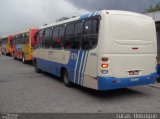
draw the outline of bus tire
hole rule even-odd
[[[63,70],[62,73],[62,78],[65,86],[67,87],[71,87],[72,85],[72,84],[69,80],[68,72],[65,70]]]
[[[41,69],[38,68],[38,65],[36,59],[34,62],[35,72],[37,73],[41,73]]]
[[[22,60],[23,64],[26,64],[26,62],[24,54],[22,56]]]

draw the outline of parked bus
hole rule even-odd
[[[12,35],[8,35],[10,36],[3,37],[1,40],[1,50],[2,54],[7,55],[11,55],[11,41],[13,37]]]
[[[15,35],[14,36],[12,43],[12,52],[14,59],[18,59],[22,60],[23,63],[26,63],[26,61],[32,61],[32,55],[34,44],[34,37],[35,33],[39,30],[36,28],[32,28],[30,29],[29,29],[20,33],[19,33]]]
[[[156,71],[156,66],[157,46],[155,24],[151,18],[141,14],[123,11],[111,11],[103,10],[86,14],[79,17],[73,18],[52,24],[45,26],[41,27],[37,36],[37,40],[39,41],[37,48],[33,53],[33,59],[36,73],[37,72],[45,71],[62,78],[66,86],[71,86],[72,82],[73,83],[86,87],[102,91],[107,90],[122,88],[133,86],[144,85],[151,84],[155,82],[157,76]]]

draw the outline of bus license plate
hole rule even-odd
[[[131,82],[135,82],[139,81],[139,78],[133,78],[132,77]]]

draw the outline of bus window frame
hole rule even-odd
[[[96,17],[92,17],[85,19],[84,18],[83,29],[82,41],[83,43],[84,36],[88,36],[90,35],[84,35],[84,32],[85,22],[89,20],[92,20],[92,24],[93,22],[96,18],[98,21],[98,27],[97,25],[98,29],[97,34],[92,34],[92,25],[91,26],[91,33],[90,37],[91,35],[94,36],[92,35],[97,35],[97,42],[95,46],[91,48],[87,49],[81,49],[82,50],[89,51],[94,49],[97,48],[99,40],[99,36],[100,26],[101,16],[94,16]],[[80,47],[82,48],[82,46]]]

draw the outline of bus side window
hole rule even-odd
[[[43,47],[43,42],[44,36],[44,32],[45,31],[41,30],[39,32],[39,38],[40,36],[39,43],[40,47]]]
[[[73,45],[72,41],[74,40],[74,24],[72,23],[73,24],[68,24],[66,28],[66,36],[64,42],[64,48],[67,49],[72,49],[72,43]]]
[[[65,37],[64,36],[65,27],[63,25],[61,28],[60,26],[59,33],[59,40],[58,41],[59,47],[60,49],[63,45],[63,42]]]
[[[25,39],[24,39],[26,44],[29,43],[29,33],[27,33],[29,32],[25,33]]]
[[[39,47],[40,45],[40,40],[39,31],[37,31],[34,35],[34,46]]]
[[[60,28],[56,27],[53,29],[52,42],[52,48],[60,48],[60,44],[59,33],[59,29]]]
[[[18,38],[17,42],[18,44],[22,44],[22,34],[20,34],[19,36],[18,34]]]
[[[44,29],[42,36],[42,40],[41,38],[42,42],[41,40],[42,46],[42,48],[45,48],[45,39],[44,38],[45,34],[45,30]]]
[[[45,29],[45,30],[43,42],[43,47],[46,48],[50,48],[50,42],[51,44],[50,37],[50,28],[49,28]]]
[[[92,23],[92,34],[98,34],[99,28],[99,20],[98,19],[94,19]]]
[[[82,48],[83,50],[87,50],[95,48],[98,42],[98,32],[99,24],[97,23],[99,23],[98,19],[92,19],[94,20],[90,19],[92,20],[86,20],[84,26],[83,30],[84,32],[82,42]]]
[[[91,33],[92,21],[93,20],[88,20],[85,22],[84,31],[85,36],[86,35],[90,35]]]
[[[83,27],[83,23],[81,22],[79,22],[75,24],[75,27],[74,36],[72,49],[80,49],[81,47],[82,31]]]

